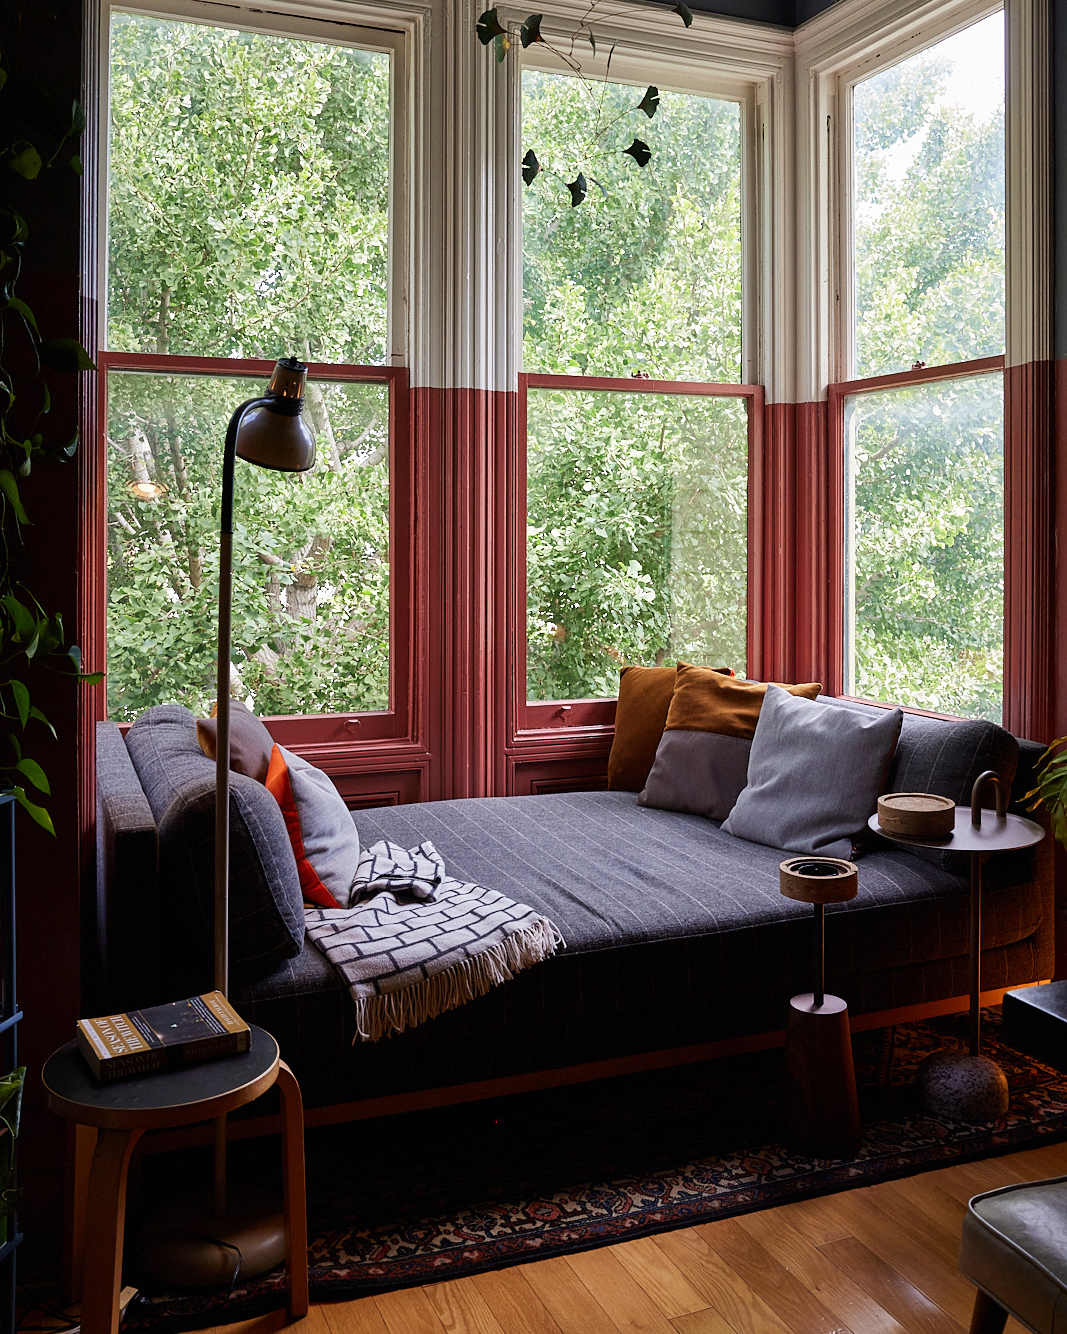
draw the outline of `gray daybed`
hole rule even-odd
[[[486,884],[547,914],[563,932],[567,949],[464,1007],[376,1044],[354,1043],[354,1008],[335,971],[304,935],[299,884],[281,813],[269,792],[251,779],[234,774],[231,810],[232,998],[243,1016],[274,1034],[311,1107],[386,1097],[713,1043],[783,1028],[788,996],[810,988],[811,909],[778,894],[779,851],[732,837],[701,817],[639,807],[633,793],[613,791],[447,801],[359,811],[354,817],[364,845],[385,837],[408,847],[431,839],[454,876]],[[127,1008],[210,989],[214,766],[198,749],[193,715],[179,706],[158,706],[123,735],[115,724],[98,725],[97,1006]],[[828,986],[848,1001],[853,1017],[962,998],[969,988],[967,866],[941,852],[916,854],[875,841],[860,857],[859,897],[827,912]],[[1054,967],[1051,850],[1048,839],[1035,849],[994,859],[984,873],[983,990],[1048,979]],[[907,714],[885,790],[929,790],[966,803],[976,774],[990,767],[1014,780],[1013,798],[1026,791],[1040,747],[984,722],[951,722]]]

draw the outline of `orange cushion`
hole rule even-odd
[[[335,909],[340,905],[324,884],[309,859],[305,850],[299,812],[293,792],[287,762],[280,747],[274,744],[265,784],[277,801],[282,812],[295,857],[304,900],[319,907]]]
[[[632,665],[621,669],[614,737],[608,761],[608,789],[640,792],[644,788],[666,721],[676,681],[676,669],[672,667],[647,667]],[[730,668],[702,669],[732,676]]]
[[[752,740],[767,688],[766,683],[742,680],[726,676],[712,669],[678,662],[675,687],[668,707],[664,730],[705,731]],[[814,700],[821,690],[820,683],[810,683],[781,686],[791,695]]]

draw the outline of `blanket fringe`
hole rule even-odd
[[[357,1041],[372,1042],[414,1026],[487,993],[493,986],[511,980],[516,973],[553,955],[563,942],[563,937],[548,918],[536,917],[498,943],[430,977],[388,993],[359,996],[351,989],[356,1008]]]

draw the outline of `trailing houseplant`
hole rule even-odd
[[[1034,810],[1040,805],[1049,816],[1053,836],[1061,846],[1067,847],[1067,736],[1054,739],[1038,761],[1037,782],[1023,799],[1029,803],[1027,809]]]
[[[76,147],[86,122],[78,100],[60,107],[46,91],[15,76],[5,50],[0,52],[0,451],[0,721],[0,790],[7,790],[40,826],[54,833],[51,817],[40,799],[49,795],[49,781],[40,763],[29,753],[35,736],[55,728],[33,700],[33,681],[38,665],[50,667],[82,681],[96,682],[102,674],[82,674],[80,649],[69,641],[60,612],[50,611],[32,589],[22,529],[31,522],[21,484],[39,461],[52,466],[68,462],[77,451],[78,434],[52,417],[51,376],[96,369],[77,338],[45,335],[34,311],[18,292],[30,230],[17,205],[17,196],[54,171],[83,172]]]

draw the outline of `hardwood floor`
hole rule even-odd
[[[1067,1142],[951,1168],[560,1258],[548,1259],[476,1276],[352,1301],[314,1305],[300,1334],[967,1334],[975,1290],[957,1269],[957,1250],[965,1203],[973,1194],[1014,1182],[1067,1174]],[[267,1334],[285,1327],[282,1313],[222,1328],[226,1334]],[[1006,1334],[1024,1334],[1023,1326],[1009,1319]]]

